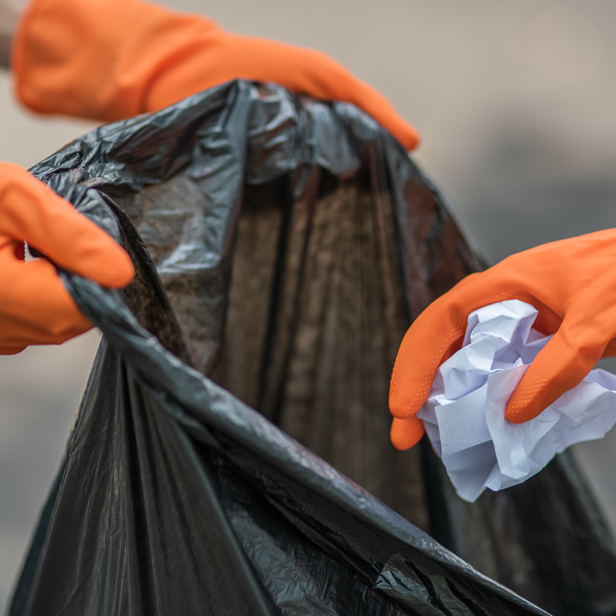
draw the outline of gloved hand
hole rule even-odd
[[[417,146],[419,139],[415,130],[400,117],[386,98],[323,53],[259,38],[229,34],[205,17],[182,14],[139,0],[32,0],[20,22],[12,49],[12,64],[18,96],[31,109],[44,113],[60,113],[106,121],[113,121],[161,109],[197,92],[236,78],[275,82],[298,94],[306,94],[318,99],[352,102],[364,110],[389,131],[409,150]]]
[[[516,298],[531,304],[540,312],[533,327],[543,333],[554,336],[530,366],[509,401],[505,417],[513,423],[520,423],[535,417],[565,392],[580,383],[600,358],[616,355],[616,230],[607,230],[544,245],[512,256],[484,272],[468,276],[429,306],[414,322],[403,339],[394,367],[390,390],[390,409],[394,417],[391,434],[392,443],[399,449],[406,449],[414,445],[424,433],[423,423],[415,416],[428,396],[437,368],[460,348],[466,328],[468,315],[473,311],[488,304]]]
[[[112,238],[84,216],[80,214],[67,202],[19,166],[9,163],[0,163],[0,354],[15,354],[31,344],[59,344],[90,329],[91,325],[79,310],[67,291],[52,264],[44,259],[28,262],[24,261],[24,241],[60,266],[108,287],[123,287],[131,281],[134,275],[134,269],[129,256]]]

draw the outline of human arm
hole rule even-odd
[[[520,423],[535,417],[565,392],[578,384],[601,357],[616,355],[616,230],[607,230],[540,246],[512,256],[484,272],[467,277],[429,306],[414,322],[403,339],[394,367],[390,392],[390,409],[394,418],[392,425],[392,442],[398,449],[406,449],[414,445],[423,435],[423,423],[415,416],[428,396],[437,368],[461,346],[469,313],[485,305],[511,299],[519,299],[535,306],[539,312],[534,327],[544,334],[553,336],[528,369],[509,401],[505,417],[513,423]]]

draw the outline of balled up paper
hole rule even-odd
[[[577,386],[564,394],[536,418],[521,424],[512,424],[504,418],[507,403],[529,365],[550,339],[531,328],[538,313],[533,306],[517,300],[512,300],[489,305],[470,314],[463,347],[439,368],[430,395],[419,413],[435,451],[441,458],[459,496],[469,502],[474,502],[486,488],[496,491],[521,483],[540,471],[555,455],[577,442],[602,438],[616,422],[616,376],[599,369],[594,370]]]

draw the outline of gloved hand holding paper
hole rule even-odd
[[[471,503],[487,488],[497,491],[523,482],[541,470],[555,455],[577,442],[601,438],[616,424],[616,376],[599,369],[592,370],[578,386],[564,394],[534,419],[518,424],[509,423],[504,416],[508,400],[530,364],[550,338],[531,328],[538,313],[533,306],[517,300],[511,300],[490,305],[470,313],[463,347],[439,368],[429,397],[417,416],[422,419],[434,449],[444,462],[447,472],[459,495]]]

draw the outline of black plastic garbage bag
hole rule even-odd
[[[64,272],[66,285],[85,314],[105,333],[64,460],[45,508],[13,600],[10,615],[87,614],[527,614],[544,612],[472,569],[417,527],[421,527],[491,575],[557,614],[611,614],[616,596],[611,580],[616,569],[613,544],[573,464],[556,462],[539,475],[551,489],[529,483],[468,505],[457,499],[428,447],[397,453],[388,443],[387,381],[397,346],[406,326],[426,305],[478,265],[435,190],[390,136],[353,106],[300,100],[276,87],[237,82],[197,95],[161,112],[97,129],[36,166],[32,172],[126,245],[137,267],[136,281],[124,292],[109,291]],[[355,481],[349,481],[315,454],[324,458]],[[375,499],[356,484],[361,484],[402,516]]]

